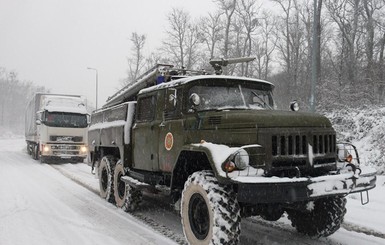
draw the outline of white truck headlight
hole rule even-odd
[[[85,146],[81,146],[80,149],[81,154],[82,153],[86,153],[87,151],[87,147]]]
[[[43,152],[49,152],[50,151],[50,147],[46,145],[43,145]]]

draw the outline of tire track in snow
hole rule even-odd
[[[342,225],[342,227],[349,231],[353,231],[358,233],[362,233],[368,235],[374,236],[380,238],[385,239],[385,233],[382,233],[366,227],[360,226],[359,225],[348,222],[343,222]]]
[[[70,173],[72,172],[67,171],[63,168],[58,167],[61,165],[49,164],[48,165],[52,167],[58,171],[66,177],[78,184],[97,195],[99,195],[99,190],[95,190],[92,186],[83,181],[82,180],[82,179],[77,177],[72,174]]]
[[[154,220],[144,214],[136,213],[132,213],[131,211],[130,215],[141,221],[146,224],[152,228],[157,232],[171,239],[177,243],[181,245],[186,245],[188,244],[184,236],[176,233],[175,232],[164,225],[160,224]],[[69,179],[82,186],[93,193],[99,196],[99,190],[97,190],[91,185],[90,185],[84,181],[82,179],[75,176],[69,171],[64,168],[61,168],[60,165],[48,164]]]

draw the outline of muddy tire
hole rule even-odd
[[[122,163],[121,160],[119,160],[116,165],[115,169],[114,170],[114,181],[113,185],[114,189],[114,198],[116,206],[121,208],[122,207],[123,207],[126,195],[126,188],[125,181],[124,183],[121,179],[121,177],[125,175],[125,171]]]
[[[139,206],[142,201],[142,191],[137,189],[137,188],[132,187],[127,184],[126,185],[125,190],[126,190],[124,202],[122,206],[122,209],[126,212],[132,212],[136,210]]]
[[[288,216],[292,223],[292,226],[296,228],[299,233],[305,234],[312,237],[326,237],[332,234],[338,230],[343,221],[344,216],[346,212],[346,199],[342,197],[331,197],[319,199],[314,201],[313,209],[309,212],[305,212],[296,210],[287,210]]]
[[[101,159],[100,164],[98,170],[99,182],[100,192],[100,196],[108,201],[108,202],[113,203],[115,202],[114,193],[114,173],[115,163],[116,163],[113,157],[111,156],[106,156]]]
[[[209,244],[219,245],[220,244],[238,244],[240,233],[240,221],[241,223],[240,208],[235,193],[231,186],[220,185],[214,175],[211,171],[200,171],[191,175],[185,183],[182,195],[181,208],[181,216],[183,229],[185,236],[190,244],[198,245]]]

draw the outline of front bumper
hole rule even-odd
[[[355,175],[351,172],[340,174],[330,175],[318,177],[300,178],[289,178],[267,177],[240,176],[232,179],[232,182],[238,186],[238,202],[251,203],[257,204],[260,203],[291,203],[303,201],[308,201],[323,197],[339,195],[346,195],[352,193],[370,190],[376,186],[376,172],[372,170],[360,175]]]
[[[78,159],[83,158],[83,159],[87,157],[87,146],[83,144],[62,144],[52,143],[48,143],[46,144],[42,144],[40,149],[41,155],[42,157],[46,157],[61,159],[80,158]]]

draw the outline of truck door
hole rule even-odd
[[[152,171],[159,171],[158,160],[158,152],[159,130],[159,125],[162,120],[158,120],[156,115],[157,111],[157,93],[152,94],[144,97],[138,98],[137,105],[136,122],[133,127],[132,131],[133,135],[133,167],[136,169]]]
[[[169,88],[164,90],[164,97],[163,99],[164,109],[162,113],[162,117],[163,119],[160,125],[159,136],[159,166],[162,172],[172,172],[173,169],[181,148],[182,148],[184,140],[184,134],[181,110],[182,103],[181,102],[181,89],[178,90],[174,88]]]

